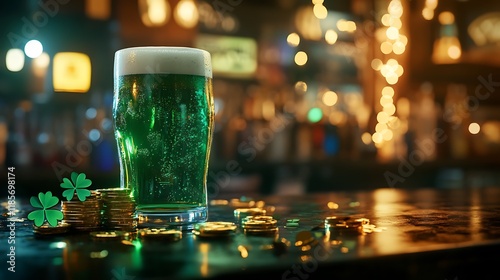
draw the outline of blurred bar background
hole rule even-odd
[[[384,187],[407,188],[462,188],[500,185],[500,1],[432,0],[147,0],[28,0],[3,2],[1,11],[0,80],[0,164],[3,168],[16,166],[17,193],[26,195],[59,187],[59,183],[73,171],[86,173],[98,188],[119,186],[118,158],[113,132],[112,114],[114,52],[120,48],[145,45],[172,45],[204,48],[213,55],[216,122],[207,189],[212,198],[224,193],[253,194],[281,194],[372,189]]]

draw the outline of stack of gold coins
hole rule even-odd
[[[332,235],[355,235],[364,233],[364,227],[370,224],[369,219],[363,218],[353,219],[349,217],[341,217],[332,216],[325,218],[324,223],[325,230],[329,231]]]
[[[93,231],[99,229],[101,225],[101,208],[99,196],[99,192],[92,190],[90,196],[86,197],[85,201],[80,201],[76,194],[73,197],[70,201],[63,200],[61,203],[61,208],[64,218],[62,222],[70,225],[72,230],[81,231]]]
[[[195,225],[193,231],[192,231],[194,235],[204,238],[211,238],[230,237],[234,233],[237,228],[236,224],[232,222],[216,221],[207,222],[201,223]]]
[[[265,235],[267,236],[272,235],[276,235],[278,232],[277,220],[270,216],[261,215],[259,216],[248,216],[242,219],[241,223],[241,227],[243,228],[245,234],[252,235]]]
[[[129,189],[121,188],[98,189],[101,194],[102,210],[101,215],[102,223],[102,227],[107,230],[135,231],[137,227],[136,207],[135,200],[131,197]]]
[[[33,231],[35,235],[40,236],[48,236],[65,234],[69,232],[71,225],[65,222],[60,222],[55,226],[50,226],[47,222],[42,225],[38,227],[37,226],[33,226]]]

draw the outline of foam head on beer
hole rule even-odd
[[[114,76],[120,76],[134,74],[179,74],[205,76],[212,79],[212,70],[210,53],[204,50],[187,47],[172,47],[150,46],[144,47],[133,47],[120,50],[115,53]]]

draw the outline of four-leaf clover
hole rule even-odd
[[[63,178],[63,183],[60,184],[61,187],[67,189],[62,194],[68,201],[72,200],[75,192],[76,192],[77,196],[80,201],[85,201],[86,197],[91,195],[90,191],[85,188],[89,187],[92,183],[92,180],[86,179],[86,175],[84,173],[80,173],[72,172],[71,177],[71,182],[68,178]]]
[[[38,199],[34,196],[31,197],[30,202],[31,205],[36,208],[42,208],[39,210],[35,210],[29,213],[28,219],[34,221],[35,226],[39,227],[43,224],[46,219],[51,226],[57,226],[58,220],[63,220],[63,215],[61,211],[59,210],[48,209],[56,205],[60,200],[56,197],[52,196],[52,193],[49,191],[45,193],[40,192],[38,195]]]

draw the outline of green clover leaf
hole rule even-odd
[[[85,201],[87,197],[91,195],[90,191],[85,188],[89,187],[93,182],[85,177],[87,176],[83,173],[80,173],[72,172],[71,177],[71,182],[68,178],[63,178],[63,182],[59,185],[63,188],[67,189],[62,194],[68,201],[72,200],[75,193],[80,201]]]
[[[63,215],[61,211],[58,210],[48,209],[58,204],[59,200],[57,197],[52,196],[52,193],[49,191],[45,193],[40,192],[37,198],[33,196],[30,199],[30,204],[35,208],[40,208],[40,210],[35,210],[29,213],[28,219],[34,221],[35,226],[39,227],[43,224],[46,219],[51,227],[57,226],[58,220],[63,220]]]

